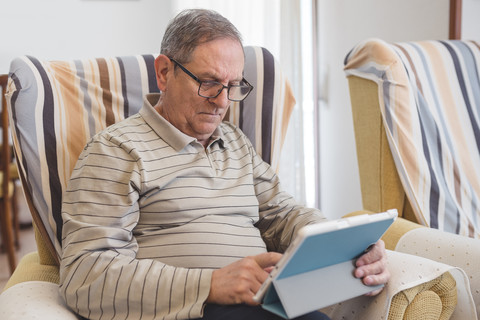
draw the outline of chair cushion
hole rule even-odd
[[[480,240],[443,232],[432,228],[417,228],[409,231],[400,238],[395,248],[396,251],[419,256],[460,268],[465,272],[468,277],[468,283],[470,287],[473,300],[477,310],[477,316],[480,320],[480,269],[478,266],[480,259]]]
[[[442,319],[449,320],[457,304],[457,294],[456,282],[452,275],[448,272],[435,279],[417,286],[403,291],[397,294],[390,308],[389,315],[389,319]]]
[[[4,291],[13,286],[19,283],[30,281],[36,281],[49,282],[57,284],[59,283],[59,270],[58,266],[41,264],[39,257],[38,252],[31,252],[22,257],[14,272],[8,281],[3,289]]]
[[[32,215],[43,239],[49,239],[47,245],[55,258],[61,257],[62,227],[61,206],[63,193],[79,155],[90,137],[102,129],[135,113],[141,108],[144,94],[158,91],[154,68],[154,55],[146,55],[64,61],[42,61],[30,56],[17,57],[11,64],[7,99],[10,111],[15,151],[27,198],[31,203]],[[245,77],[255,88],[243,103],[233,103],[227,119],[240,127],[251,140],[257,151],[267,161],[277,167],[281,148],[291,113],[295,102],[287,80],[282,74],[279,65],[266,49],[258,47],[246,47]]]
[[[58,284],[42,281],[29,281],[14,285],[0,295],[0,318],[4,320],[33,319],[66,320],[77,320],[81,319],[71,311],[66,305],[59,292]]]
[[[347,55],[345,68],[347,75],[353,75],[372,80],[378,84],[378,92],[383,120],[393,157],[403,186],[419,222],[425,225],[442,230],[476,238],[480,237],[480,95],[480,46],[472,41],[425,41],[390,44],[378,39],[371,39],[359,44]]]

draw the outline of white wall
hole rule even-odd
[[[359,41],[368,37],[379,37],[391,41],[444,38],[448,35],[448,0],[319,0],[322,41],[325,49],[321,54],[322,64],[328,68],[326,92],[328,104],[321,108],[321,180],[321,209],[331,218],[362,208],[352,121],[347,83],[342,69],[344,55]],[[16,56],[27,54],[44,59],[66,59],[101,56],[111,56],[158,52],[163,32],[169,19],[173,16],[171,1],[158,0],[1,0],[0,20],[4,29],[0,51],[0,73],[7,73],[10,61]],[[479,0],[465,0],[478,4]]]
[[[461,36],[462,39],[480,41],[480,18],[479,20],[480,12],[480,0],[462,0],[462,13]]]
[[[321,63],[326,71],[327,104],[322,106],[320,111],[321,123],[321,203],[320,208],[329,217],[334,218],[362,208],[353,126],[347,81],[343,72],[343,60],[348,51],[358,42],[368,37],[378,37],[388,41],[400,41],[430,39],[444,39],[448,37],[448,24],[449,0],[344,0],[319,0],[320,40],[324,50],[320,52]]]
[[[44,59],[71,59],[89,57],[126,55],[132,54],[155,53],[159,51],[164,30],[168,21],[173,15],[170,8],[170,1],[146,0],[30,0],[2,0],[0,6],[0,20],[2,24],[2,41],[0,47],[0,73],[8,73],[10,61],[16,56],[28,54]]]

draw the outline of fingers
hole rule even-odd
[[[244,283],[247,287],[237,291],[238,295],[235,296],[240,300],[236,303],[244,303],[250,305],[258,305],[259,303],[253,300],[254,295],[258,292],[263,283],[267,278],[269,273],[273,270],[276,264],[282,256],[280,253],[268,252],[251,257],[245,258],[245,265],[243,265],[244,269],[247,273],[249,279],[245,279]]]
[[[355,277],[361,278],[364,284],[371,286],[386,284],[390,278],[390,274],[387,268],[387,261],[385,247],[383,240],[379,240],[370,250],[359,258],[356,263]],[[382,288],[379,289],[375,290],[368,294],[366,294],[370,296],[375,295],[381,292]]]
[[[258,287],[252,288],[255,294],[266,279],[267,279],[268,275],[274,268],[282,256],[282,254],[274,252],[267,252],[251,257],[262,271],[258,270],[253,274],[256,276]]]
[[[358,267],[359,267],[370,264],[381,259],[385,257],[386,258],[385,246],[384,241],[380,239],[372,246],[368,252],[364,254],[357,260],[356,265]]]
[[[362,278],[363,283],[366,285],[373,286],[387,283],[390,277],[390,274],[387,268],[383,268],[381,272],[377,273],[370,273],[363,277],[359,277],[357,278]]]
[[[253,301],[253,297],[258,291],[263,283],[267,278],[269,274],[275,267],[275,266],[281,258],[282,254],[274,252],[267,252],[252,257],[255,261],[261,270],[257,270],[255,273],[255,280],[252,284],[251,289],[252,294],[251,297],[251,303],[258,304]]]
[[[273,266],[268,267],[264,268],[264,271],[268,273],[270,273],[276,268]]]
[[[253,258],[262,269],[268,268],[276,265],[282,256],[282,254],[275,252],[264,252],[266,253],[259,254],[255,256],[253,256]]]
[[[280,259],[282,255],[278,253],[269,252],[260,254],[252,257],[247,257],[240,260],[220,269],[213,271],[212,276],[210,292],[206,302],[221,304],[235,304],[244,303],[252,305],[258,305],[252,298],[267,278],[271,269]]]
[[[383,291],[381,290],[385,289],[382,287],[369,293],[365,294],[365,296],[373,296],[377,295]]]

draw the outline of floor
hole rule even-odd
[[[36,245],[34,236],[34,232],[32,227],[23,228],[20,232],[19,239],[20,245],[16,252],[17,256],[17,264],[24,255],[33,251],[36,251]],[[28,224],[31,220],[31,219],[27,204],[26,204],[23,193],[19,185],[17,188],[17,202],[19,206],[19,218],[20,222],[24,224]],[[7,257],[4,252],[0,252],[0,293],[1,293],[10,276],[9,266]]]

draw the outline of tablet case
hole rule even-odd
[[[262,307],[269,311],[287,319],[296,317],[348,299],[363,295],[383,286],[367,286],[362,283],[361,279],[355,278],[353,274],[355,267],[355,260],[364,253],[369,246],[377,242],[383,234],[393,222],[396,216],[396,210],[391,210],[389,218],[358,225],[351,226],[347,219],[358,219],[358,217],[347,218],[338,220],[337,229],[305,238],[283,270],[275,276],[263,299]]]

